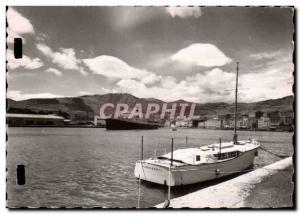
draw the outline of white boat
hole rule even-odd
[[[236,131],[237,105],[238,79],[238,62],[237,65],[236,81],[235,96],[234,127],[233,142],[226,142],[222,143],[220,138],[220,144],[214,144],[197,148],[180,149],[173,152],[173,139],[172,142],[172,152],[158,157],[142,160],[136,162],[134,174],[139,179],[163,185],[174,186],[191,184],[210,180],[230,175],[244,170],[253,165],[254,159],[260,146],[260,143],[254,140],[238,140]]]
[[[220,144],[214,144],[197,148],[180,149],[170,153],[154,158],[138,161],[135,166],[135,172],[134,170],[135,177],[139,178],[143,180],[163,185],[174,186],[192,184],[210,180],[230,175],[241,171],[250,167],[253,163],[255,156],[260,145],[258,141],[252,140],[246,140],[248,141],[226,142]]]

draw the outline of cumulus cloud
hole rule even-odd
[[[51,58],[53,63],[54,63],[60,66],[65,69],[76,69],[78,68],[77,64],[77,60],[75,56],[75,53],[74,49],[68,48],[70,49],[66,49],[60,48],[60,52],[55,52],[48,46],[42,43],[38,43],[37,45],[37,49],[43,53],[46,56]]]
[[[23,68],[33,70],[31,69],[36,69],[41,67],[44,65],[42,61],[38,58],[33,58],[33,59],[25,55],[24,54],[22,58],[16,59],[14,56],[14,54],[12,50],[8,49],[7,52],[7,64],[8,68],[13,70],[19,68]]]
[[[292,88],[293,86],[294,80],[293,76],[294,66],[292,62],[285,62],[287,63],[278,64],[274,65],[263,68],[255,72],[244,74],[240,76],[240,84],[241,88],[247,88],[250,90],[241,91],[239,92],[241,101],[255,101],[267,99],[273,99],[286,96],[293,94]]]
[[[192,17],[197,18],[201,16],[202,14],[201,8],[199,7],[180,6],[179,6],[177,7],[166,7],[166,9],[167,13],[171,15],[173,18],[177,16],[177,17],[184,18]]]
[[[79,71],[81,74],[86,75],[87,75],[87,73],[81,65],[81,60],[76,58],[75,54],[75,50],[71,48],[60,48],[59,51],[56,52],[52,50],[49,46],[43,43],[37,43],[36,46],[39,51],[47,57],[55,64],[59,66],[64,69],[72,70],[73,69]]]
[[[204,73],[196,74],[198,75],[189,76],[184,79],[178,82],[175,77],[169,76],[164,77],[160,81],[158,85],[148,86],[140,81],[130,79],[120,80],[117,84],[121,91],[133,94],[139,97],[153,97],[168,101],[171,101],[181,99],[186,99],[187,101],[200,102],[213,102],[222,100],[223,101],[232,101],[233,97],[227,96],[228,92],[223,89],[230,86],[234,87],[235,74],[223,71],[219,68],[215,68]]]
[[[57,76],[62,76],[62,72],[54,68],[49,68],[45,70],[45,72],[52,73]]]
[[[184,64],[208,67],[221,66],[228,64],[232,62],[232,60],[223,53],[219,48],[212,44],[202,43],[194,43],[196,44],[192,44],[187,47],[180,50],[176,53],[171,56],[171,60],[179,62]]]
[[[35,98],[55,98],[62,97],[64,96],[50,93],[39,93],[33,94],[29,93],[27,94],[22,92],[18,90],[10,90],[8,91],[7,92],[7,98],[14,99],[12,100],[18,101],[30,99]]]
[[[8,43],[13,43],[15,37],[19,37],[23,38],[24,43],[25,42],[24,38],[20,35],[27,34],[34,34],[34,29],[30,21],[21,14],[11,7],[9,7],[7,11],[7,18],[8,26],[7,31],[8,35],[7,40]]]
[[[96,74],[98,74],[102,75],[106,77],[120,79],[137,79],[146,84],[151,84],[159,80],[161,77],[156,75],[155,73],[150,72],[132,67],[125,62],[118,58],[111,56],[102,55],[94,58],[87,59],[83,59],[83,61],[88,68],[93,72]]]
[[[122,79],[116,84],[120,91],[132,94],[139,97],[153,97],[167,101],[172,101],[180,99],[184,99],[188,101],[204,103],[209,102],[234,102],[234,91],[227,91],[226,89],[235,89],[235,80],[236,74],[233,72],[228,72],[219,68],[215,68],[198,74],[189,76],[178,82],[175,77],[169,76],[165,77],[160,80],[159,84],[148,86],[140,81],[133,79]],[[288,63],[279,67],[271,67],[265,68],[256,72],[240,74],[239,81],[239,88],[246,88],[249,90],[243,90],[239,91],[239,102],[251,102],[291,95],[292,93],[293,78],[292,74],[293,70],[293,64]],[[111,90],[116,90],[116,87]]]

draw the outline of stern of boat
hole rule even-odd
[[[136,162],[134,173],[135,177],[139,179],[154,183],[164,185],[169,185],[169,168],[147,163],[147,161],[141,161],[141,160]],[[175,186],[175,181],[173,173],[171,171],[171,175],[170,186]]]
[[[136,178],[141,178],[141,180],[144,176],[144,174],[142,172],[142,161],[137,161],[135,165],[134,174]]]

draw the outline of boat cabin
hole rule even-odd
[[[234,158],[239,156],[241,152],[239,151],[231,151],[233,152],[229,152],[214,154],[214,157],[218,159],[218,160],[222,160]]]
[[[172,161],[174,166],[179,166],[188,164],[189,165],[196,165],[208,163],[213,163],[218,161],[222,161],[235,158],[241,155],[245,149],[244,145],[246,145],[248,141],[239,141],[236,145],[232,142],[223,142],[220,144],[217,143],[205,146],[201,146],[200,148],[194,148],[180,149],[173,152],[173,157]],[[169,153],[158,157],[157,158],[158,163],[165,165],[170,164],[171,158],[171,153]]]

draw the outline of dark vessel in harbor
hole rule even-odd
[[[109,130],[125,130],[144,129],[156,129],[160,127],[160,126],[158,123],[145,121],[130,119],[124,118],[112,119],[114,118],[108,118],[110,119],[106,119],[106,129]]]

